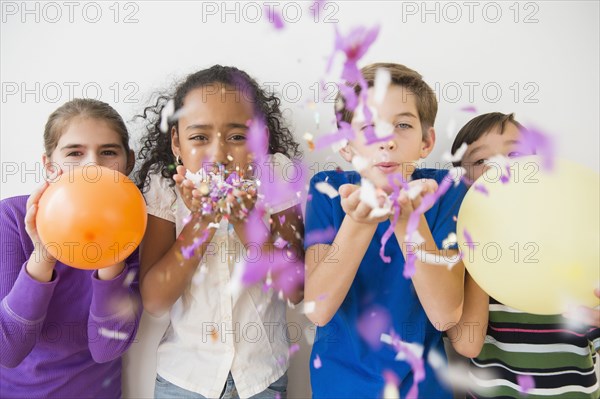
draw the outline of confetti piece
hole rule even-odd
[[[471,250],[475,250],[475,246],[472,238],[470,234],[467,230],[466,227],[464,230],[463,228],[463,233],[466,243],[467,247]]]
[[[452,232],[446,237],[448,238],[443,239],[442,244],[442,248],[447,249],[457,244],[458,240],[456,233]]]
[[[276,28],[274,29],[280,30],[284,28],[284,22],[282,17],[280,13],[272,6],[268,4],[264,5],[265,12],[266,12],[268,16],[268,21]]]
[[[133,281],[135,277],[137,272],[134,270],[129,270],[123,282],[123,286],[125,287],[129,287]]]
[[[374,100],[376,104],[382,104],[386,94],[389,86],[391,82],[391,75],[389,70],[384,68],[378,68],[375,73],[374,86]]]
[[[418,395],[418,384],[425,379],[425,371],[424,362],[422,358],[423,349],[422,345],[402,341],[394,332],[389,335],[385,334],[381,334],[381,342],[389,344],[393,346],[397,353],[396,360],[404,360],[409,364],[413,372],[413,383],[406,396],[407,399],[417,399]]]
[[[400,394],[398,388],[399,384],[399,380],[397,376],[394,372],[387,370],[386,369],[383,373],[384,380],[385,382],[383,396],[384,399],[400,399]]]
[[[274,246],[279,249],[282,249],[286,247],[288,243],[286,240],[281,237],[278,237],[274,242]]]
[[[122,340],[123,341],[128,339],[129,335],[128,333],[108,329],[101,327],[98,330],[99,334],[104,337],[112,339]]]
[[[313,364],[314,369],[320,369],[322,366],[322,362],[319,355],[317,354],[314,359]]]
[[[357,321],[357,330],[359,334],[372,349],[376,350],[381,347],[381,342],[380,337],[383,332],[389,329],[391,322],[391,318],[388,311],[384,308],[375,304],[363,312],[359,317]]]
[[[327,195],[330,198],[334,198],[338,196],[339,196],[339,194],[337,190],[332,186],[328,183],[324,182],[319,182],[315,184],[315,189],[323,194]]]
[[[289,356],[291,356],[300,350],[300,348],[299,344],[292,344],[289,348]]]
[[[372,182],[365,178],[361,178],[361,186],[359,194],[359,199],[373,209],[369,214],[369,218],[377,218],[391,214],[392,203],[390,199],[384,191],[375,187]],[[381,206],[379,199],[383,199],[383,203]]]
[[[535,384],[534,379],[531,375],[517,375],[517,380],[519,387],[519,391],[525,394],[528,394],[528,392],[535,388]]]
[[[304,302],[303,307],[301,313],[304,314],[309,314],[314,312],[316,307],[316,302],[314,301]]]
[[[427,359],[427,361],[431,367],[435,370],[440,370],[447,365],[446,358],[438,351],[434,349],[431,349],[428,354]]]
[[[209,223],[207,228],[209,229],[213,228],[218,229],[220,227],[220,223],[210,222],[212,223]]]
[[[461,111],[469,113],[477,113],[477,110],[475,106],[467,106],[463,107],[459,110]]]
[[[369,164],[368,160],[358,155],[354,155],[352,159],[352,164],[356,171],[360,173],[361,172],[368,168]]]
[[[162,133],[167,133],[168,131],[168,124],[173,115],[175,111],[174,101],[171,98],[162,109],[161,112],[160,120],[161,120],[159,128]]]
[[[524,128],[520,130],[521,138],[515,149],[518,152],[524,155],[538,154],[542,159],[543,167],[546,171],[550,171],[554,168],[555,154],[555,146],[553,141],[549,135],[534,127]]]
[[[456,162],[460,162],[468,148],[468,145],[465,141],[455,152],[454,154],[449,153],[451,152],[446,152],[442,155],[442,159],[445,161],[454,163]]]
[[[481,193],[487,196],[489,196],[489,192],[485,186],[482,184],[478,183],[473,185],[473,189],[476,191]]]

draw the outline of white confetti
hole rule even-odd
[[[303,307],[301,313],[304,314],[309,314],[314,312],[316,307],[316,302],[314,301],[304,302]]]
[[[338,196],[339,194],[337,190],[332,186],[328,183],[324,182],[319,182],[315,184],[315,188],[320,192],[330,197],[330,198],[334,198]]]
[[[446,361],[444,356],[441,355],[439,351],[433,349],[429,351],[427,359],[428,362],[433,369],[436,370],[440,369],[446,365]]]
[[[375,123],[375,134],[377,138],[383,138],[388,137],[392,135],[394,131],[394,126],[390,123],[386,121],[382,120],[377,120]]]
[[[377,196],[377,191],[374,185],[366,178],[361,178],[361,185],[359,199],[370,207],[373,208],[372,209],[369,215],[370,218],[378,218],[387,215],[391,214],[391,209],[392,205],[391,201],[387,195],[385,197],[385,201],[383,205],[384,206],[380,206]]]
[[[466,175],[466,169],[462,167],[454,167],[449,170],[447,176],[445,177],[451,178],[454,182],[454,186],[458,186],[463,176]]]
[[[129,336],[130,335],[124,332],[116,331],[104,328],[105,327],[100,327],[98,330],[99,334],[104,337],[113,339],[122,340],[126,340]]]
[[[457,244],[457,237],[456,233],[452,232],[448,235],[448,237],[443,240],[442,243],[442,248],[447,249]]]
[[[356,171],[360,173],[362,171],[366,169],[369,165],[369,161],[366,159],[358,155],[354,155],[352,159],[352,164]]]
[[[168,129],[168,125],[169,121],[172,117],[175,111],[174,100],[170,99],[161,111],[161,116],[160,131],[163,133],[167,133]]]
[[[391,82],[391,75],[389,70],[384,68],[378,68],[375,73],[374,86],[374,100],[376,104],[382,104],[386,94],[389,86]]]
[[[339,152],[342,149],[347,146],[349,142],[348,141],[347,139],[343,139],[341,140],[336,142],[332,144],[331,145],[332,151],[335,153]]]
[[[123,284],[124,287],[129,287],[133,281],[136,275],[136,271],[134,270],[130,270],[124,279]]]
[[[208,229],[214,228],[217,229],[220,227],[220,223],[219,223],[212,222],[208,224]]]
[[[448,151],[443,154],[442,157],[443,160],[449,162],[457,162],[461,161],[464,155],[467,150],[468,146],[466,142],[464,142],[456,151],[453,155]]]

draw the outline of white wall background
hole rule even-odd
[[[474,115],[461,109],[474,106],[479,113],[494,111],[516,112],[518,119],[541,128],[555,138],[560,155],[599,170],[599,3],[595,1],[544,1],[452,2],[366,1],[343,1],[327,5],[316,21],[309,11],[310,1],[251,2],[149,1],[121,2],[72,2],[2,1],[0,72],[2,87],[0,110],[2,198],[29,193],[39,183],[43,125],[50,112],[72,97],[90,96],[111,103],[128,120],[141,110],[154,90],[167,88],[190,72],[218,63],[240,67],[280,92],[291,124],[300,141],[304,132],[327,133],[332,127],[332,104],[319,98],[317,84],[323,77],[327,60],[333,48],[335,19],[342,33],[354,26],[381,24],[380,36],[362,62],[387,61],[403,63],[421,72],[439,96],[440,108],[437,121],[438,141],[428,164],[434,167],[451,143],[447,129],[460,126]],[[155,349],[165,324],[144,315],[138,338],[125,360],[124,397],[152,397]],[[290,374],[290,397],[309,397],[308,366],[310,328],[300,337],[301,351],[293,357]],[[327,162],[344,162],[329,151],[306,153],[305,159],[313,172],[331,167]],[[266,3],[276,7],[288,22],[283,30],[277,32],[267,21],[266,14],[256,15]],[[291,311],[289,319],[307,326],[306,318]],[[138,125],[131,123],[131,132],[136,142],[141,133]]]

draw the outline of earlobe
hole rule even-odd
[[[347,144],[339,150],[339,154],[340,154],[342,158],[348,162],[352,162],[352,151],[350,147],[350,144]]]
[[[179,140],[179,136],[177,130],[175,126],[173,126],[171,130],[171,146],[173,154],[176,158],[179,154],[179,149],[180,145]]]
[[[426,158],[432,151],[433,150],[436,139],[436,135],[435,130],[432,126],[427,129],[427,134],[422,141],[422,144],[420,156],[422,158]]]

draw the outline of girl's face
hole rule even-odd
[[[467,177],[473,181],[477,180],[485,171],[489,166],[484,162],[495,155],[501,155],[511,158],[530,154],[523,154],[516,152],[516,148],[520,145],[521,134],[517,126],[509,122],[505,126],[504,132],[500,132],[500,125],[487,132],[477,140],[470,144],[462,159],[461,166],[465,167]]]
[[[183,112],[178,121],[177,129],[173,128],[172,133],[172,150],[175,156],[180,156],[182,164],[190,171],[194,173],[203,168],[217,172],[216,164],[220,167],[220,171],[244,173],[252,159],[252,155],[247,147],[248,121],[253,118],[253,108],[251,103],[246,99],[242,93],[220,84],[213,84],[191,90],[185,97],[183,103]]]
[[[43,161],[45,165],[58,166],[63,172],[67,173],[74,167],[94,164],[118,171],[126,175],[130,173],[133,168],[134,157],[131,150],[129,154],[123,144],[121,135],[111,127],[109,123],[100,119],[76,117],[71,120],[60,137],[56,147],[50,156],[43,154]]]

